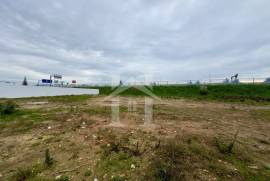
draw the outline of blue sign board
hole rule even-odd
[[[52,82],[52,80],[48,79],[42,79],[42,83],[44,83],[51,84]]]

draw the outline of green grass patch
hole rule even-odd
[[[17,111],[12,114],[1,114],[0,117],[0,122],[5,122],[21,120],[31,120],[37,122],[37,121],[41,121],[47,118],[48,118],[49,115],[53,114],[53,111],[49,111],[41,109],[18,109]]]
[[[10,181],[28,181],[41,180],[45,180],[41,178],[35,178],[37,175],[45,170],[46,170],[46,166],[44,164],[40,163],[35,163],[30,167],[18,168],[14,174],[7,180]]]
[[[94,97],[93,95],[69,95],[65,96],[51,96],[45,97],[47,96],[41,97],[35,97],[23,98],[19,98],[11,99],[17,102],[25,102],[25,101],[40,102],[47,101],[53,103],[68,103],[66,104],[75,103],[81,103],[86,101]],[[2,99],[2,101],[6,100],[10,100],[8,99]]]
[[[248,159],[243,159],[243,156],[241,156],[238,154],[231,154],[233,155],[228,155],[224,158],[229,162],[232,163],[237,169],[241,176],[244,180],[255,181],[266,181],[270,180],[270,171],[263,167],[258,167],[258,169],[253,169],[249,167],[249,166],[253,165],[253,161]]]
[[[87,107],[83,109],[82,108],[82,112],[86,113],[90,115],[103,115],[107,116],[111,114],[111,107],[109,106],[97,106],[93,107],[89,106],[90,107]]]
[[[12,114],[17,111],[18,106],[15,102],[8,100],[10,101],[8,101],[1,103],[0,104],[0,115],[8,115]]]
[[[189,98],[201,100],[216,100],[230,102],[240,102],[249,104],[264,103],[270,104],[270,85],[264,84],[231,84],[225,85],[204,85],[203,91],[201,86],[197,85],[193,85],[161,86],[153,86],[151,91],[156,95],[163,98]],[[130,88],[119,95],[126,96],[144,96],[145,94],[139,90],[135,88]],[[114,91],[109,86],[105,87],[88,87],[89,88],[98,88],[100,91],[100,95],[108,95]]]
[[[131,164],[134,164],[135,161],[133,157],[132,158],[129,154],[122,152],[113,152],[109,155],[102,155],[100,162],[99,161],[98,166],[101,170],[102,169],[107,173],[111,172],[112,173],[113,173],[126,170],[130,170],[131,168]]]
[[[86,101],[92,98],[94,96],[90,95],[73,95],[69,96],[63,96],[49,97],[47,98],[49,102],[53,102],[66,103],[77,103]]]
[[[102,175],[107,174],[109,177],[114,176],[120,175],[122,173],[128,173],[132,170],[131,166],[132,164],[136,164],[136,160],[135,157],[131,156],[131,155],[121,151],[119,152],[112,152],[109,154],[102,154],[102,155],[99,162],[98,162],[96,167],[97,167],[99,174]],[[117,181],[118,177],[116,177],[112,179]]]
[[[66,113],[62,114],[59,110],[60,109],[53,109],[49,110],[43,109],[18,109],[17,111],[11,114],[1,114],[0,117],[0,130],[8,129],[5,131],[12,133],[25,132],[32,129],[35,125],[44,121],[51,120],[59,121],[67,117],[68,113]]]
[[[20,167],[22,168],[17,168],[15,172],[8,178],[6,179],[9,181],[69,181],[69,177],[65,176],[64,175],[59,178],[55,179],[51,179],[42,177],[39,176],[39,174],[51,168],[53,163],[54,163],[48,149],[46,149],[44,158],[44,162],[39,161],[35,163],[30,166]]]
[[[190,138],[186,140],[182,140],[179,137],[163,140],[159,148],[153,151],[154,155],[150,160],[151,160],[147,169],[149,171],[144,175],[144,180],[161,180],[159,181],[168,180],[185,180],[188,178],[196,178],[200,180],[197,170],[206,170],[206,174],[214,175],[219,180],[228,180],[232,179],[241,180],[269,180],[270,177],[269,172],[265,167],[258,165],[258,169],[254,169],[249,166],[256,165],[256,164],[249,154],[244,150],[238,147],[234,148],[234,151],[229,154],[221,152],[216,146],[205,145],[199,140],[201,139]],[[190,172],[191,169],[194,172]]]

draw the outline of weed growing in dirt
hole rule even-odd
[[[84,176],[88,177],[92,175],[92,171],[89,169],[87,169],[84,174]]]
[[[28,168],[22,169],[23,168],[19,168],[18,170],[17,168],[17,171],[14,177],[12,178],[16,181],[23,181],[35,176],[35,175],[36,174],[32,173],[32,169]]]
[[[45,152],[45,161],[44,162],[47,167],[50,167],[54,162],[54,161],[50,154],[49,149],[46,149]]]
[[[223,154],[229,154],[233,153],[233,149],[235,145],[236,140],[237,142],[237,138],[239,131],[239,129],[235,134],[233,140],[229,143],[227,144],[216,137],[215,138],[215,144],[219,152]]]
[[[101,146],[101,156],[99,161],[96,166],[96,167],[100,176],[105,174],[111,176],[112,180],[125,180],[129,178],[130,174],[132,174],[135,168],[139,168],[140,160],[141,156],[145,153],[145,149],[143,147],[142,142],[141,145],[138,141],[134,143],[130,140],[130,136],[117,136],[113,131],[104,129],[99,131],[99,139],[101,139],[106,143]],[[125,173],[125,176],[121,176],[122,173]],[[122,177],[115,177],[119,175]]]
[[[155,178],[154,180],[166,181],[175,180],[179,180],[183,179],[182,169],[181,168],[182,160],[186,153],[186,149],[182,145],[177,143],[176,140],[172,139],[173,140],[166,140],[166,141],[165,145],[163,145],[157,150],[156,155],[150,165],[150,172],[146,176],[145,178],[147,179],[151,177]]]
[[[100,129],[100,134],[103,136],[101,137],[107,141],[107,144],[101,145],[103,152],[104,155],[109,155],[113,152],[117,152],[115,153],[121,152],[125,153],[131,156],[137,157],[142,155],[146,150],[146,149],[144,146],[142,140],[141,143],[137,140],[135,143],[131,143],[131,142],[130,138],[126,136],[124,138],[123,136],[119,137],[114,134],[115,133],[109,132],[108,132],[105,130],[101,131]]]
[[[18,168],[14,174],[7,180],[12,181],[22,181],[31,180],[35,180],[34,178],[40,173],[45,170],[45,169],[44,165],[40,163],[37,163],[35,164],[31,167],[22,168]]]
[[[235,143],[231,142],[228,144],[224,143],[224,142],[217,138],[215,138],[215,144],[219,152],[223,154],[231,154],[233,151],[234,144]]]

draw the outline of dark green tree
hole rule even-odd
[[[122,80],[120,80],[119,85],[120,86],[124,85],[123,84]]]
[[[24,79],[22,83],[23,86],[27,86],[28,84],[26,77],[24,77]]]

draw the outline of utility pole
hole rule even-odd
[[[52,77],[50,73],[50,86],[52,86]]]

